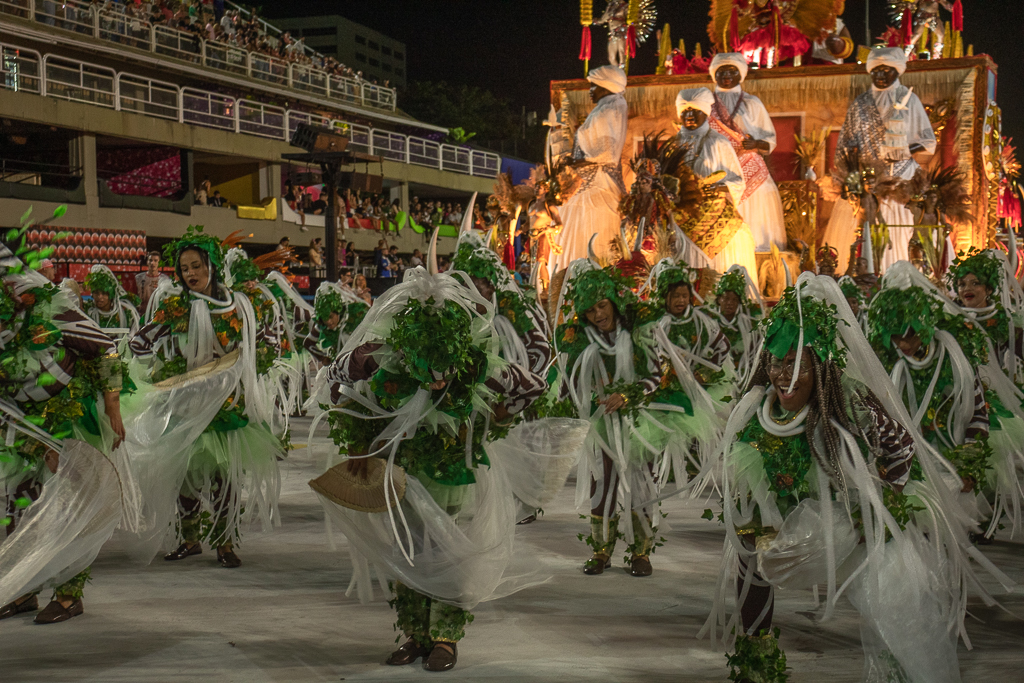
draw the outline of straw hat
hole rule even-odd
[[[379,458],[367,458],[367,473],[364,479],[348,471],[347,461],[332,467],[319,477],[308,482],[312,489],[334,503],[357,511],[373,513],[388,511],[389,505],[393,507],[404,498],[406,486],[406,475],[404,470],[397,465],[393,467],[393,479],[397,496],[393,495],[385,499],[385,482],[386,462]]]

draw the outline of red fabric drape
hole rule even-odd
[[[963,31],[963,9],[961,0],[955,0],[952,10],[952,17],[951,26],[954,31]]]
[[[591,57],[592,48],[591,37],[591,31],[589,26],[584,26],[582,30],[581,44],[579,56],[580,60],[588,61]]]

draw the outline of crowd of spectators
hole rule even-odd
[[[204,180],[198,185],[194,191],[194,203],[197,205],[230,208],[230,203],[221,194],[219,190],[213,190],[211,182],[209,178],[204,178]]]
[[[149,46],[149,30],[142,22],[173,29],[190,34],[195,39],[192,48],[198,59],[200,39],[272,57],[285,62],[306,65],[326,72],[330,75],[363,81],[362,73],[343,64],[334,58],[321,55],[307,48],[303,39],[294,39],[288,31],[278,36],[266,32],[254,6],[244,14],[239,10],[226,10],[223,0],[76,0],[67,1],[37,0],[37,21],[82,33],[91,33],[94,15],[99,14],[100,27],[106,39],[137,47]],[[372,84],[390,87],[388,80],[380,84],[371,79]]]

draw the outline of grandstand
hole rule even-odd
[[[227,22],[237,33],[229,40],[212,20],[188,19],[188,5],[181,5],[169,22],[156,15],[165,2],[141,5],[75,0],[0,0],[0,212],[7,228],[32,204],[39,214],[62,202],[69,205],[60,225],[85,229],[144,229],[151,239],[177,236],[188,223],[203,224],[217,235],[239,230],[254,234],[253,241],[273,245],[284,234],[304,241],[324,231],[311,220],[308,235],[300,235],[293,214],[282,210],[282,198],[288,181],[301,175],[305,184],[315,183],[316,169],[282,163],[282,154],[298,151],[288,143],[296,127],[303,122],[332,128],[350,137],[349,149],[380,158],[355,170],[383,176],[384,194],[406,206],[412,194],[462,200],[475,191],[488,192],[502,162],[496,154],[444,142],[448,130],[420,122],[401,112],[394,89],[374,83],[229,3]],[[197,188],[210,195],[217,190],[232,208],[195,205]],[[352,229],[347,236],[361,248],[377,239],[372,231]],[[410,230],[397,243],[418,246],[424,237]],[[152,7],[152,21],[138,7]]]

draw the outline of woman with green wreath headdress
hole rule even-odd
[[[947,285],[956,295],[956,299],[966,314],[975,320],[991,342],[995,361],[1018,387],[1024,386],[1024,321],[1021,316],[1024,305],[1024,295],[1005,254],[995,249],[979,250],[972,248],[969,252],[960,254],[950,267],[946,277]]]
[[[202,227],[190,226],[184,237],[165,246],[165,255],[175,269],[178,283],[157,302],[151,320],[131,339],[129,347],[138,363],[138,384],[145,389],[132,410],[130,452],[136,465],[153,535],[139,539],[139,553],[150,559],[172,532],[179,544],[164,560],[178,560],[201,553],[203,541],[216,548],[220,565],[230,568],[241,565],[234,548],[246,523],[258,518],[266,529],[278,522],[277,499],[281,483],[277,463],[282,444],[271,431],[273,400],[259,377],[267,375],[280,352],[280,327],[274,314],[274,302],[257,289],[233,291],[224,284],[224,253],[221,241],[204,233]],[[166,513],[176,508],[176,514],[169,520]]]
[[[409,639],[386,660],[388,665],[408,665],[422,657],[428,671],[446,671],[457,664],[457,645],[473,617],[470,612],[480,601],[494,599],[524,586],[524,578],[509,570],[510,561],[521,560],[513,550],[516,508],[508,476],[508,464],[490,450],[489,442],[506,432],[512,417],[530,405],[545,390],[544,382],[524,367],[500,359],[492,303],[447,273],[437,273],[435,232],[428,257],[429,271],[421,267],[406,271],[403,281],[378,298],[333,362],[319,372],[315,394],[326,410],[332,436],[345,460],[313,482],[333,525],[347,536],[353,561],[356,591],[364,600],[372,596],[368,563],[391,581],[398,629]]]
[[[754,366],[761,341],[757,325],[763,315],[764,303],[760,292],[742,265],[736,264],[720,277],[716,285],[714,303],[706,305],[702,309],[716,321],[729,344],[736,373],[735,387],[741,391],[746,385]]]
[[[116,334],[116,339],[132,335],[139,325],[138,298],[125,290],[110,269],[102,264],[94,264],[84,282],[85,287],[90,293],[93,299],[85,307],[85,313],[102,328],[112,330],[111,334]]]
[[[36,252],[27,253],[28,268],[4,246],[0,246],[0,425],[8,438],[0,450],[0,526],[5,527],[7,539],[0,547],[0,619],[39,610],[37,594],[44,587],[54,587],[51,601],[34,619],[39,624],[60,623],[83,613],[83,589],[91,574],[88,566],[122,519],[121,460],[112,454],[125,436],[120,400],[124,367],[112,339],[80,311],[76,303],[31,268],[38,259]],[[22,246],[29,225],[20,230]],[[27,509],[31,510],[30,520],[22,518]]]
[[[616,542],[620,537],[627,543],[626,558],[633,576],[650,576],[653,570],[649,557],[659,543],[657,535],[659,515],[657,501],[672,463],[665,450],[671,439],[686,440],[697,434],[692,400],[677,384],[665,382],[656,341],[650,334],[643,334],[637,322],[641,305],[631,288],[631,281],[613,267],[601,269],[592,257],[571,262],[560,297],[563,322],[555,332],[555,346],[565,390],[571,398],[579,417],[591,423],[578,467],[576,502],[578,509],[590,509],[590,536],[579,535],[594,551],[583,567],[584,574],[599,575],[610,566]]]
[[[690,366],[693,374],[714,400],[720,401],[734,392],[735,369],[731,359],[729,342],[716,321],[702,309],[694,306],[692,300],[694,295],[693,270],[679,259],[665,258],[655,265],[647,281],[641,288],[641,293],[648,292],[649,296],[642,323],[655,322]]]
[[[768,683],[786,681],[786,660],[773,625],[774,590],[827,586],[823,621],[832,617],[839,594],[846,593],[860,613],[865,679],[953,683],[960,681],[953,633],[962,632],[966,606],[962,596],[968,579],[975,581],[968,555],[981,557],[966,541],[967,520],[942,478],[953,470],[919,435],[887,375],[861,333],[838,285],[829,277],[804,272],[762,322],[764,345],[747,392],[736,405],[725,431],[723,468],[719,477],[727,535],[714,609],[700,634],[735,641],[728,658],[732,680]],[[735,609],[727,607],[736,595]]]

